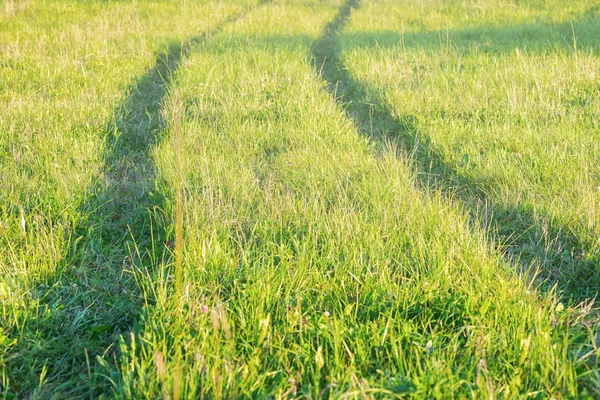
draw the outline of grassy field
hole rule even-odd
[[[600,327],[596,300],[600,282],[600,6],[593,0],[272,0],[201,0],[129,1],[5,0],[0,17],[0,388],[3,398],[446,398],[600,398]]]

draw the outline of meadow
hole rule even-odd
[[[600,283],[600,7],[595,0],[145,0],[130,1],[5,0],[0,12],[0,388],[3,398],[225,399],[230,398],[520,398],[600,398],[600,328],[597,298]]]

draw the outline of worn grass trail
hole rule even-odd
[[[465,19],[478,13],[478,9],[465,5],[446,5],[448,30],[439,30],[441,10],[424,5],[408,9],[405,14],[387,17],[384,6],[366,2],[367,8],[356,14],[358,22],[342,33],[340,28],[360,2],[349,1],[337,26],[332,25],[315,48],[316,66],[362,132],[381,141],[392,141],[411,157],[421,186],[426,190],[442,189],[462,202],[477,223],[489,231],[496,244],[523,272],[528,270],[549,288],[556,284],[564,299],[571,302],[594,301],[600,285],[598,226],[598,177],[594,162],[600,150],[593,140],[597,137],[596,102],[593,96],[598,25],[593,19],[594,9],[587,1],[576,2],[562,13],[551,13],[552,5],[515,5],[515,16],[505,16],[501,7],[487,9],[477,24]],[[532,19],[534,15],[546,21],[554,17],[558,22],[513,24],[510,19]],[[373,26],[371,20],[385,14],[383,26]],[[406,25],[401,32],[386,28]],[[544,77],[543,64],[553,72]],[[425,27],[435,26],[438,30],[430,33]],[[565,82],[556,71],[571,78]],[[561,22],[570,17],[573,22]]]
[[[159,274],[142,278],[155,299],[144,314],[142,329],[121,347],[123,380],[117,391],[122,398],[170,396],[183,398],[332,397],[413,397],[424,398],[519,396],[592,395],[598,390],[595,380],[597,347],[586,327],[582,310],[563,307],[550,293],[540,293],[492,248],[484,230],[469,223],[468,216],[454,200],[436,190],[422,190],[409,159],[399,156],[393,145],[375,145],[341,109],[323,83],[321,67],[333,69],[341,66],[318,61],[330,56],[327,42],[347,20],[354,1],[334,7],[321,2],[286,1],[256,11],[203,46],[179,72],[167,107],[179,130],[181,146],[165,140],[157,151],[158,172],[172,193],[183,173],[184,206],[183,298],[176,298],[167,266],[158,266]],[[177,152],[181,152],[182,169],[172,164]],[[327,38],[319,39],[324,27]]]
[[[117,337],[132,330],[142,306],[147,299],[134,279],[133,266],[154,264],[169,257],[168,245],[169,216],[164,215],[164,197],[157,189],[152,151],[164,138],[165,122],[161,109],[171,81],[182,61],[194,47],[229,24],[241,19],[250,8],[235,12],[236,6],[207,32],[182,41],[177,39],[161,50],[153,65],[126,91],[125,102],[115,108],[106,130],[103,159],[99,174],[77,213],[82,216],[72,230],[66,232],[64,253],[54,274],[48,274],[37,284],[33,297],[37,303],[35,311],[17,324],[18,341],[5,356],[6,362],[2,363],[4,391],[43,397],[49,396],[74,397],[95,396],[108,391],[115,376],[106,379],[118,354],[114,344]]]
[[[3,397],[217,398],[586,398],[600,394],[598,328],[591,309],[574,301],[592,297],[597,284],[593,270],[596,197],[588,192],[593,181],[595,103],[589,92],[595,83],[595,12],[585,0],[570,1],[563,11],[550,13],[548,4],[558,7],[563,0],[473,3],[456,0],[417,2],[398,0],[284,0],[261,5],[253,1],[77,2],[31,2],[0,22],[1,57],[0,113],[0,385]],[[498,134],[531,164],[499,163],[494,147],[486,147]],[[559,283],[563,298],[552,290],[541,290],[524,271],[532,262]],[[583,49],[564,50],[565,19],[571,18]],[[526,52],[510,40],[536,39],[539,26],[547,36]],[[179,259],[172,257],[174,219],[181,223]],[[563,138],[581,162],[550,150]],[[547,201],[560,192],[575,193],[564,203]],[[558,176],[553,186],[535,174]],[[552,164],[551,154],[560,154],[565,165]],[[569,248],[572,244],[586,249],[585,257]],[[507,250],[516,250],[520,259],[507,258]],[[585,277],[577,293],[572,282]],[[553,139],[549,148],[539,137]],[[564,129],[570,121],[575,136]],[[565,179],[572,170],[576,182]]]
[[[600,287],[600,254],[592,232],[586,235],[589,239],[585,240],[575,233],[572,228],[552,219],[537,207],[519,203],[501,202],[493,195],[496,190],[493,184],[464,172],[430,138],[415,116],[401,114],[390,106],[384,89],[370,86],[356,78],[356,71],[350,71],[345,64],[343,50],[357,48],[357,43],[368,48],[374,43],[385,48],[402,45],[404,38],[393,32],[350,32],[341,44],[338,38],[349,21],[353,9],[359,12],[360,0],[349,0],[341,9],[336,19],[325,28],[323,35],[312,48],[315,68],[327,83],[329,90],[362,134],[375,140],[381,146],[392,144],[397,146],[403,155],[412,159],[418,185],[425,191],[444,190],[450,197],[460,200],[473,217],[474,222],[490,232],[491,238],[505,253],[521,272],[529,271],[534,276],[545,281],[546,287],[551,288],[557,283],[564,299],[575,302],[594,299]],[[431,41],[437,41],[439,35],[427,33]]]

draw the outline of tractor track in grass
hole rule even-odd
[[[557,284],[564,298],[571,302],[594,301],[600,287],[600,260],[597,255],[585,260],[575,260],[567,266],[569,270],[558,270],[566,267],[561,262],[563,255],[558,248],[544,247],[542,255],[535,259],[523,257],[523,249],[527,248],[526,237],[533,234],[538,244],[543,242],[542,234],[548,224],[552,237],[558,237],[563,244],[562,248],[573,249],[585,249],[586,245],[566,227],[545,218],[527,206],[509,207],[496,205],[493,199],[488,196],[485,184],[474,181],[460,172],[446,160],[427,135],[419,130],[417,117],[410,115],[397,115],[382,96],[352,76],[341,55],[339,36],[351,18],[352,12],[361,6],[360,0],[347,0],[339,9],[334,19],[325,26],[321,36],[313,45],[311,51],[311,60],[315,70],[325,82],[328,91],[362,135],[371,139],[381,148],[391,143],[411,157],[417,187],[425,192],[440,191],[465,206],[473,223],[483,227],[484,231],[492,233],[492,242],[502,244],[502,251],[508,261],[521,272],[539,273],[545,280],[544,287],[550,288]],[[515,225],[509,221],[518,221]],[[509,253],[506,247],[514,253]]]
[[[210,30],[181,42],[172,42],[156,57],[154,64],[126,92],[125,100],[113,111],[107,131],[101,172],[79,208],[83,218],[74,226],[72,236],[56,275],[40,286],[35,295],[39,302],[39,311],[20,328],[26,339],[20,340],[6,366],[10,376],[27,376],[31,379],[11,383],[8,390],[19,396],[34,395],[44,397],[59,395],[63,398],[95,397],[110,390],[110,382],[97,374],[107,366],[100,366],[95,357],[104,358],[109,365],[119,356],[115,344],[119,335],[132,331],[145,301],[139,287],[130,271],[134,265],[147,265],[152,261],[166,262],[170,255],[167,238],[171,217],[165,213],[165,197],[154,191],[156,186],[156,168],[152,159],[152,150],[166,138],[167,121],[163,113],[163,104],[182,61],[198,46],[228,26],[239,21],[256,8],[271,1],[263,1],[225,18]]]

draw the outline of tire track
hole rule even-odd
[[[448,163],[426,134],[419,131],[417,118],[411,115],[396,115],[383,97],[353,77],[343,61],[338,37],[349,21],[353,10],[360,8],[360,0],[347,0],[339,9],[335,18],[325,27],[321,36],[312,46],[311,53],[313,67],[326,83],[327,89],[361,134],[374,140],[380,148],[391,142],[408,154],[412,155],[413,172],[418,186],[423,192],[442,191],[454,199],[458,199],[467,209],[474,224],[484,227],[484,231],[492,232],[492,243],[508,244],[509,249],[517,250],[512,255],[505,251],[505,257],[521,271],[529,271],[533,262],[540,263],[544,269],[538,272],[546,281],[549,288],[557,282],[565,298],[572,301],[593,300],[597,295],[600,285],[600,260],[597,255],[588,260],[579,260],[564,264],[561,249],[585,249],[586,245],[567,228],[551,221],[545,221],[529,207],[500,207],[486,193],[493,189],[462,174]],[[531,242],[544,243],[545,224],[549,224],[550,237],[559,237],[559,245],[544,248],[538,258],[526,257],[521,249],[526,248]]]
[[[84,218],[73,230],[75,238],[64,252],[65,256],[55,277],[36,293],[40,305],[36,316],[28,319],[22,329],[28,338],[20,342],[13,350],[27,356],[10,356],[7,366],[10,375],[31,378],[11,383],[10,390],[22,396],[34,394],[43,397],[59,394],[64,397],[96,397],[111,390],[106,379],[97,380],[98,364],[95,357],[116,358],[118,354],[114,346],[119,335],[135,329],[135,324],[145,300],[133,276],[127,272],[134,264],[147,265],[158,257],[165,261],[170,255],[167,239],[171,217],[165,214],[165,198],[156,191],[156,167],[152,159],[152,150],[166,138],[167,121],[162,108],[170,86],[183,60],[198,46],[230,24],[236,23],[253,10],[269,1],[260,2],[224,19],[209,31],[180,42],[172,42],[157,57],[154,63],[127,91],[126,100],[113,111],[111,121],[115,121],[108,126],[101,172],[79,209]],[[135,247],[136,260],[130,259]],[[40,376],[45,376],[41,383]]]

